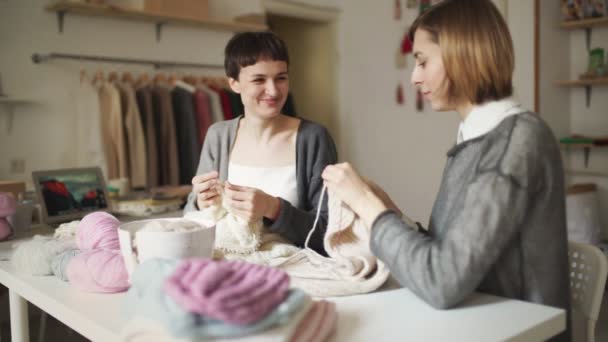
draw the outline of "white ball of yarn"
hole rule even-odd
[[[68,249],[76,249],[75,241],[66,239],[57,240],[50,237],[38,235],[29,240],[19,244],[16,248],[11,258],[11,262],[17,272],[32,275],[52,275],[51,263],[52,259],[57,255]]]

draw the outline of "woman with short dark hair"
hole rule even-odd
[[[276,233],[296,245],[302,247],[315,218],[315,211],[321,200],[322,179],[321,173],[325,167],[337,161],[335,143],[325,128],[310,121],[285,115],[281,111],[289,93],[289,59],[287,47],[279,37],[270,32],[247,32],[237,34],[229,41],[225,49],[225,68],[232,90],[239,93],[244,107],[244,114],[232,120],[215,123],[208,130],[203,147],[196,176],[192,179],[193,189],[185,208],[185,212],[206,208],[219,200],[219,186],[223,189],[224,205],[233,213],[251,222],[262,220],[269,232]],[[324,253],[323,238],[327,222],[327,204],[323,203],[318,228],[308,245],[319,252]]]

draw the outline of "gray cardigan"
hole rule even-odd
[[[397,280],[427,302],[438,308],[449,308],[459,303],[476,290],[500,296],[553,306],[570,311],[566,219],[563,168],[558,144],[547,125],[534,113],[523,113],[506,118],[486,135],[461,143],[450,150],[441,185],[430,218],[428,234],[420,232],[409,226],[393,211],[385,211],[377,217],[372,226],[371,249],[389,268]],[[569,329],[554,340],[570,341]]]
[[[273,222],[265,219],[265,223],[271,231],[279,234],[301,248],[309,231],[313,225],[323,185],[321,174],[326,166],[337,162],[337,154],[334,142],[327,130],[322,126],[307,120],[301,119],[296,140],[296,171],[297,189],[299,205],[295,207],[280,197],[280,211],[277,220]],[[239,121],[242,115],[234,119],[215,123],[208,130],[202,150],[196,175],[209,172],[214,170],[218,171],[220,180],[225,181],[228,176],[229,155],[235,141]],[[323,239],[327,223],[327,204],[324,200],[318,225],[310,241],[309,246],[320,253],[324,253]],[[191,192],[183,212],[196,210],[195,195]]]

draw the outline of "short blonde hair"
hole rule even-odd
[[[513,95],[512,78],[514,67],[514,56],[512,39],[506,23],[496,6],[489,0],[446,0],[428,9],[417,18],[409,30],[409,38],[413,43],[416,30],[421,29],[427,31],[431,36],[434,42],[440,46],[447,79],[447,95],[450,100],[459,100],[466,99],[475,104],[480,104],[489,100],[498,100]]]

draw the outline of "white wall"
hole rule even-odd
[[[438,188],[447,152],[454,143],[459,119],[457,113],[435,113],[427,106],[424,112],[418,113],[415,109],[415,91],[409,81],[414,59],[408,55],[408,68],[404,70],[396,69],[394,62],[395,54],[407,27],[417,15],[417,11],[403,8],[404,14],[401,21],[393,20],[393,1],[378,1],[352,0],[344,5],[340,18],[338,37],[339,51],[339,74],[341,141],[342,160],[349,160],[366,176],[376,181],[387,190],[405,212],[414,219],[426,223]],[[396,105],[396,87],[401,82],[405,87],[405,106]]]

